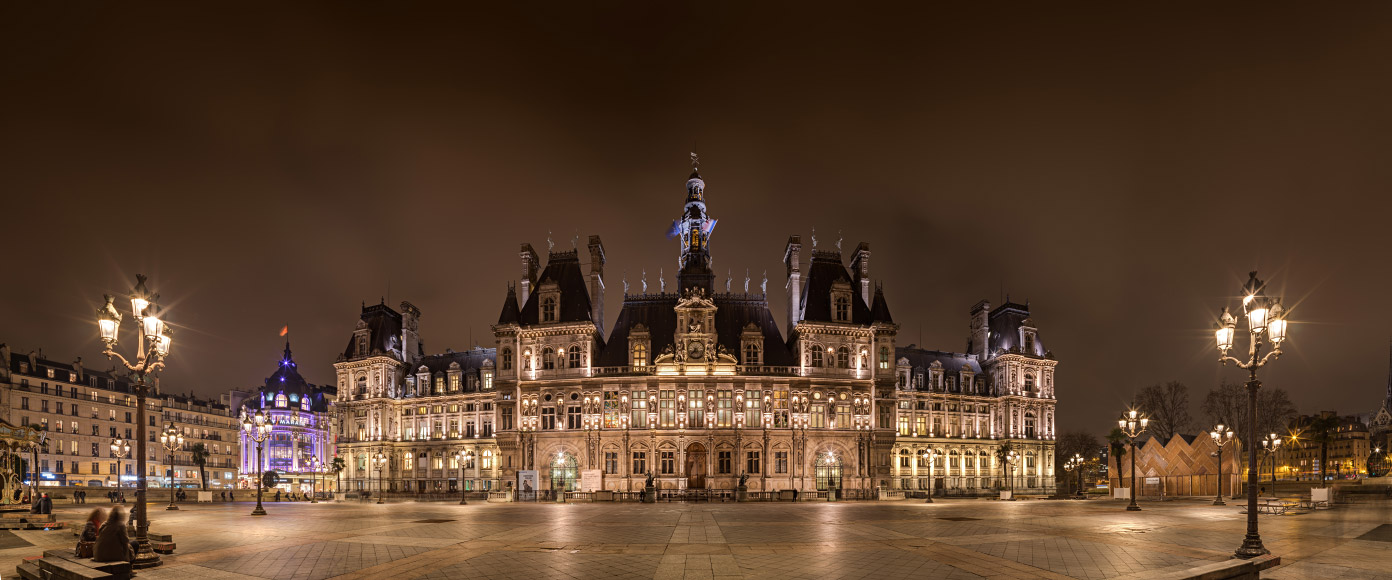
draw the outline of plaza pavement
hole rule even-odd
[[[488,504],[481,501],[464,506],[447,503],[267,503],[268,517],[249,517],[253,503],[184,504],[180,511],[151,510],[154,532],[173,534],[179,549],[160,567],[139,572],[139,579],[239,580],[261,578],[288,580],[354,579],[745,578],[1032,578],[1137,579],[1227,558],[1243,537],[1246,522],[1237,505],[1214,507],[1205,499],[1143,504],[1142,512],[1126,512],[1122,502],[1110,500],[1066,501],[941,500],[931,505],[910,501],[701,504]],[[1283,564],[1263,574],[1265,578],[1392,579],[1392,502],[1378,501],[1297,515],[1261,516],[1261,536]],[[76,542],[70,530],[0,532],[0,577],[12,576],[15,564],[48,548],[71,548]],[[80,521],[89,506],[57,506],[60,521]]]

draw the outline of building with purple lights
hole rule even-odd
[[[280,488],[286,491],[307,492],[315,480],[311,459],[317,459],[319,465],[330,465],[334,456],[333,422],[331,410],[337,391],[333,386],[319,386],[308,383],[299,373],[287,340],[283,355],[276,370],[257,391],[250,393],[239,406],[248,416],[262,410],[272,427],[271,437],[266,440],[260,461],[262,470],[276,472],[281,478]],[[252,487],[258,470],[256,442],[241,432],[242,487]],[[320,490],[330,489],[334,478],[320,476]]]

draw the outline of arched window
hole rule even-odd
[[[1024,377],[1024,389],[1025,393],[1030,394],[1035,394],[1035,377],[1031,374],[1026,373]]]
[[[879,350],[879,369],[889,369],[889,364],[890,356],[888,347],[882,346]]]
[[[810,362],[811,366],[819,368],[823,366],[823,355],[822,348],[818,345],[812,345],[810,355],[811,360]]]
[[[1034,413],[1026,413],[1025,418],[1025,436],[1028,438],[1034,438],[1036,431],[1036,419]]]
[[[567,350],[568,362],[568,367],[573,369],[581,367],[582,359],[582,351],[577,345],[573,345]]]
[[[493,465],[493,452],[490,450],[486,450],[483,452],[482,463],[482,469],[492,469]]]
[[[555,322],[557,319],[557,298],[554,296],[547,296],[541,299],[541,310],[542,322]]]
[[[301,406],[302,410],[307,412],[311,410],[311,399],[307,396],[301,398]]]
[[[757,343],[750,342],[745,344],[744,349],[744,365],[761,365],[760,349]]]
[[[902,468],[910,468],[910,455],[908,449],[901,449],[899,453],[899,466]]]
[[[503,348],[500,354],[500,362],[502,370],[512,370],[512,352],[510,348]]]
[[[835,307],[835,321],[842,322],[847,322],[850,318],[850,299],[844,296],[837,296],[834,301]]]
[[[838,349],[836,353],[836,362],[837,368],[849,368],[850,356],[849,348],[843,346]]]
[[[288,405],[288,399],[284,393],[279,393],[275,398],[275,406],[279,408],[286,408]]]
[[[542,366],[543,370],[551,370],[555,369],[556,360],[555,359],[555,353],[553,349],[549,347],[545,347],[542,352]]]
[[[633,346],[632,349],[632,357],[631,364],[632,366],[641,368],[647,366],[647,345],[639,343]]]
[[[367,380],[366,376],[359,376],[356,381],[355,394],[358,396],[367,396]]]

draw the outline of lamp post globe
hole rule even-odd
[[[176,490],[174,465],[175,457],[174,453],[181,448],[184,441],[182,433],[173,425],[169,423],[160,436],[159,440],[166,451],[169,458],[168,475],[169,475],[168,484],[170,495],[170,502],[165,510],[177,510],[179,509],[175,502],[175,492]]]
[[[136,398],[136,430],[135,453],[140,459],[136,461],[136,503],[133,515],[135,525],[134,552],[131,564],[135,570],[162,565],[161,557],[153,551],[148,535],[147,483],[146,474],[147,458],[146,411],[145,404],[151,380],[165,367],[165,359],[169,356],[171,343],[158,295],[149,292],[144,274],[138,274],[130,295],[131,312],[136,334],[134,358],[128,358],[116,352],[123,315],[115,306],[116,296],[105,295],[103,304],[96,313],[98,334],[104,346],[102,354],[109,359],[116,359],[129,373]]]
[[[473,460],[473,455],[471,451],[466,448],[456,451],[457,460],[460,467],[460,474],[459,483],[461,498],[459,505],[467,505],[467,493],[465,485],[465,469],[469,462]]]
[[[377,504],[384,504],[384,485],[382,471],[385,467],[388,461],[387,455],[379,451],[373,458],[373,465],[378,474],[378,479],[379,487]]]
[[[257,463],[256,467],[257,477],[255,483],[257,491],[257,503],[250,515],[257,516],[262,516],[266,515],[262,502],[264,483],[264,475],[263,450],[264,442],[270,437],[270,426],[263,411],[258,409],[254,415],[248,415],[244,409],[242,415],[242,429],[248,441],[255,442],[257,451]]]
[[[1215,333],[1217,347],[1220,352],[1220,363],[1224,365],[1231,363],[1249,373],[1245,386],[1248,392],[1247,425],[1249,430],[1246,441],[1256,440],[1257,395],[1261,385],[1257,377],[1257,371],[1280,356],[1282,345],[1287,338],[1289,312],[1284,308],[1279,297],[1266,297],[1266,285],[1253,270],[1242,289],[1242,308],[1247,321],[1249,349],[1246,357],[1240,358],[1228,355],[1234,346],[1236,331],[1236,319],[1224,308]],[[1238,558],[1251,558],[1270,553],[1263,544],[1259,534],[1257,512],[1257,497],[1259,476],[1258,445],[1248,444],[1248,494],[1247,531],[1242,544],[1234,553]],[[1263,355],[1262,349],[1269,342],[1272,350]]]
[[[1118,422],[1118,427],[1128,439],[1131,450],[1130,455],[1131,464],[1130,468],[1131,476],[1131,484],[1128,491],[1130,502],[1126,509],[1130,511],[1140,511],[1141,509],[1136,502],[1135,484],[1136,480],[1135,468],[1136,452],[1135,439],[1148,428],[1148,416],[1134,409],[1132,409],[1122,415]]]

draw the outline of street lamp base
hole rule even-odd
[[[922,503],[929,504],[934,503],[932,498],[931,497],[926,497],[924,502]]]
[[[177,510],[181,509],[178,506],[174,505],[170,505],[165,508],[167,511],[170,510]]]
[[[1236,558],[1249,559],[1265,555],[1271,552],[1265,549],[1259,537],[1248,536],[1244,541],[1242,547],[1235,551]]]
[[[468,505],[468,504],[467,500],[463,499],[462,498],[458,505]]]
[[[1128,511],[1142,511],[1140,507],[1135,505],[1130,505],[1125,509]]]
[[[139,569],[155,567],[162,565],[162,560],[158,554],[154,552],[152,547],[147,538],[139,538],[137,542],[137,550],[135,556],[131,562],[132,568]]]
[[[250,515],[255,516],[264,516],[268,514],[261,505],[257,505],[251,513]]]
[[[376,503],[377,504],[383,504],[385,503],[383,499],[379,496],[379,498]]]
[[[1221,497],[1215,499],[1212,505],[1217,506],[1225,506],[1226,504]]]
[[[315,503],[319,503],[317,500],[317,498],[313,498],[310,503],[315,504]]]

